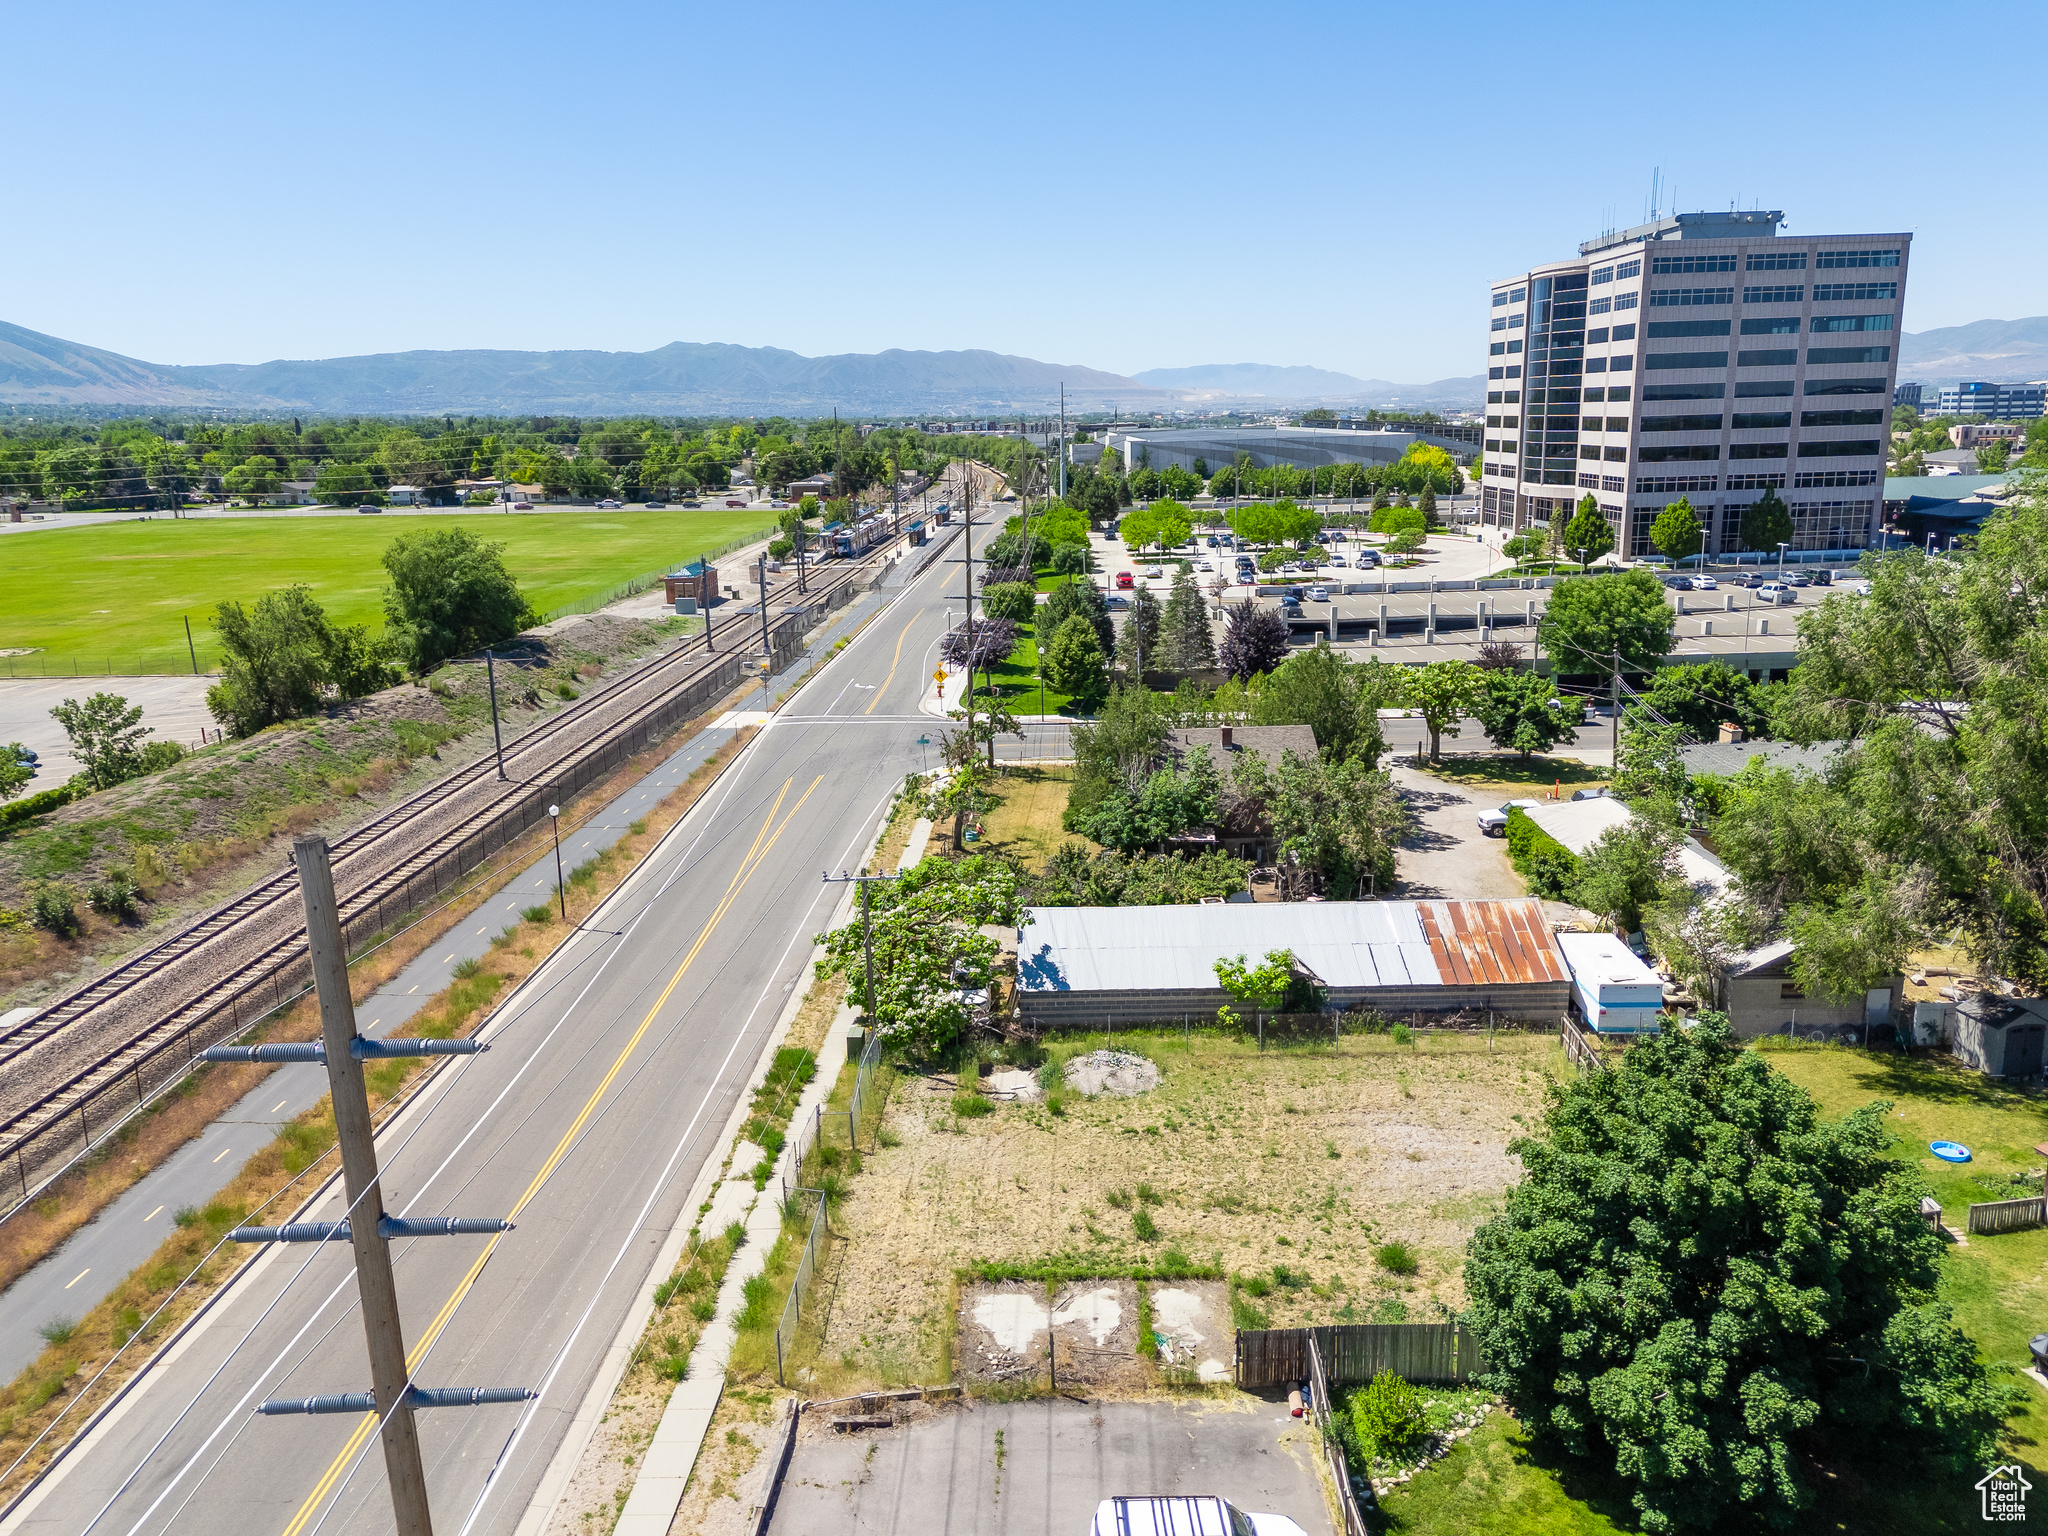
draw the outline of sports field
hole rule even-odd
[[[382,627],[383,550],[398,534],[457,525],[504,547],[507,564],[534,605],[544,613],[763,531],[772,515],[759,510],[623,512],[576,508],[553,513],[410,515],[175,520],[167,517],[6,535],[0,545],[0,651],[29,647],[34,654],[0,659],[0,673],[131,674],[190,671],[183,620],[189,618],[202,669],[213,664],[212,617],[216,603],[230,598],[249,604],[264,592],[303,582],[334,621]]]

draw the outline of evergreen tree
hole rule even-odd
[[[1133,681],[1141,681],[1143,668],[1148,665],[1157,670],[1161,664],[1160,652],[1163,610],[1148,588],[1140,587],[1132,593],[1129,611],[1117,639],[1115,654],[1118,662]]]
[[[1162,663],[1165,669],[1183,673],[1206,671],[1214,668],[1216,662],[1215,645],[1205,602],[1190,570],[1181,570],[1175,577],[1171,594],[1165,608]]]

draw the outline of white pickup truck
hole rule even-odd
[[[1090,1536],[1306,1536],[1304,1529],[1290,1518],[1276,1514],[1249,1514],[1216,1496],[1127,1496],[1102,1500],[1092,1523]]]
[[[1508,812],[1515,807],[1526,811],[1537,807],[1542,803],[1532,799],[1518,799],[1503,803],[1500,807],[1478,812],[1477,825],[1484,836],[1504,836],[1508,822]]]

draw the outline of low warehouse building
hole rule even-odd
[[[1529,900],[1323,902],[1131,907],[1039,907],[1027,909],[1018,944],[1017,1002],[1021,1020],[1033,1030],[1096,1028],[1109,1023],[1159,1023],[1206,1017],[1233,1001],[1215,977],[1215,962],[1242,956],[1255,963],[1270,951],[1287,949],[1324,990],[1330,1007],[1371,1008],[1394,1016],[1492,1010],[1512,1018],[1552,1022],[1566,1011],[1571,975],[1537,902]]]
[[[1888,1026],[1899,1016],[1904,983],[1902,976],[1895,975],[1886,986],[1846,1000],[1809,996],[1799,985],[1792,968],[1794,948],[1791,940],[1778,940],[1733,959],[1722,982],[1721,1008],[1728,1016],[1732,1034],[1746,1038],[1777,1034],[1811,1037],[1824,1032],[1847,1032],[1859,1038],[1872,1029]]]

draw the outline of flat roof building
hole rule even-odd
[[[1286,949],[1323,988],[1331,1004],[1401,1015],[1488,1009],[1522,1020],[1554,1021],[1566,1009],[1571,976],[1538,903],[1531,900],[1318,902],[1129,907],[1036,907],[1027,909],[1018,942],[1017,1000],[1021,1018],[1032,1029],[1095,1028],[1107,1023],[1153,1023],[1208,1017],[1233,1000],[1215,978],[1215,961]]]
[[[1939,387],[1932,392],[1932,404],[1927,413],[1937,415],[1981,415],[1993,420],[2028,420],[2041,417],[2048,411],[2048,382],[2007,384],[1983,381],[1966,381]]]
[[[1679,214],[1584,243],[1576,258],[1543,265],[1495,284],[1490,295],[1487,396],[1480,511],[1481,524],[1509,529],[1545,528],[1593,494],[1624,556],[1651,555],[1650,527],[1665,505],[1684,497],[1701,517],[1708,554],[1740,553],[1742,511],[1769,489],[1790,504],[1794,550],[1857,551],[1876,543],[1910,235],[1781,236],[1779,211]]]

